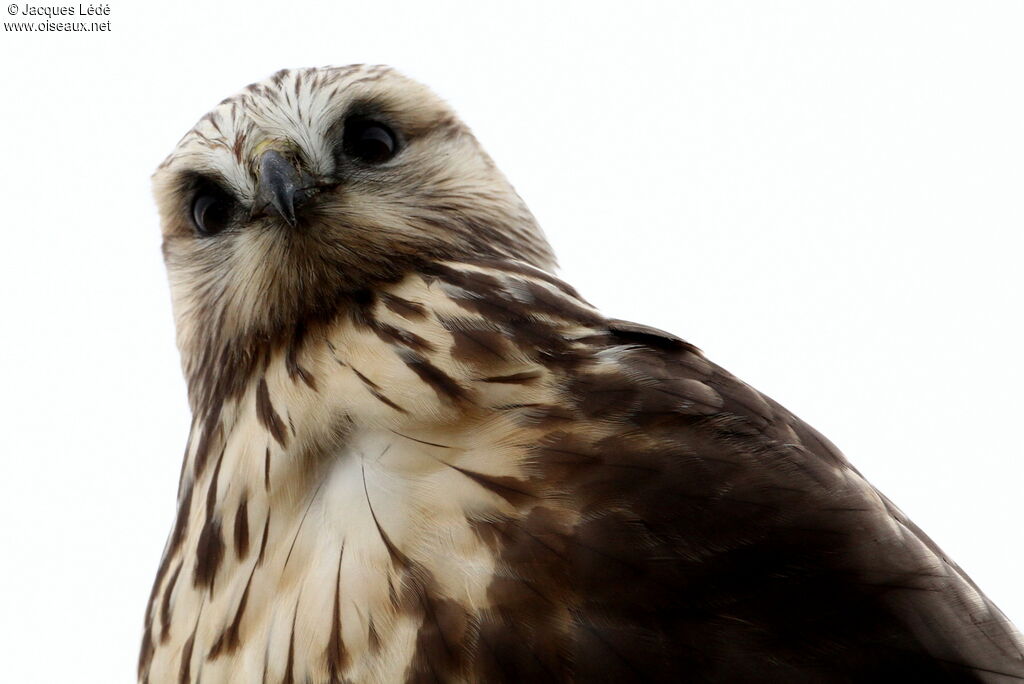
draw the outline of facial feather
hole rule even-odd
[[[442,101],[423,87],[382,66],[283,71],[221,103],[188,133],[154,175],[154,186],[164,231],[164,252],[170,277],[179,338],[187,377],[197,379],[224,355],[244,365],[242,348],[259,344],[284,345],[299,323],[310,327],[329,321],[360,293],[433,261],[474,257],[510,256],[548,269],[554,258],[532,215],[468,130]],[[308,196],[295,229],[274,216],[261,215],[258,199],[261,155],[270,149],[280,151],[306,180]],[[399,150],[383,164],[367,164],[344,154],[346,129],[372,118],[392,130]],[[198,240],[192,218],[196,196],[204,188],[215,188],[227,225],[215,236]]]

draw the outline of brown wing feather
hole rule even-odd
[[[493,609],[480,621],[476,675],[486,681],[1007,681],[1024,679],[1024,655],[1015,628],[943,552],[856,471],[830,442],[782,407],[707,360],[695,347],[668,333],[620,320],[596,325],[589,319],[576,322],[594,330],[573,353],[578,362],[561,369],[565,405],[535,422],[548,428],[533,454],[534,484],[570,503],[579,516],[571,521],[555,507],[536,506],[527,518],[486,524],[502,568],[491,589]],[[513,327],[540,326],[536,319],[521,317]]]
[[[582,371],[571,381],[572,397],[584,420],[614,425],[600,440],[581,447],[592,459],[566,479],[590,519],[574,534],[580,599],[576,632],[577,664],[593,663],[593,677],[615,670],[624,678],[736,681],[862,681],[893,677],[923,681],[1024,678],[1024,655],[1014,627],[941,550],[859,474],[830,442],[775,402],[758,393],[671,336],[614,322],[604,351],[612,350],[616,364]]]

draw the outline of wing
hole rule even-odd
[[[562,476],[587,517],[581,532],[590,590],[583,593],[578,610],[591,634],[580,639],[576,661],[590,663],[596,674],[619,671],[647,678],[722,681],[877,681],[888,677],[919,681],[1024,680],[1024,659],[1020,638],[1006,618],[941,550],[853,468],[830,442],[782,407],[706,360],[698,350],[673,336],[635,324],[609,320],[606,333],[591,340],[603,362],[579,369],[569,385],[570,398],[583,421],[600,426],[591,440],[576,430],[571,451],[587,455]]]
[[[1024,678],[1021,638],[1002,614],[940,549],[856,471],[830,442],[779,405],[735,378],[681,339],[649,327],[602,318],[562,282],[522,265],[499,262],[439,268],[437,288],[456,306],[481,319],[472,326],[447,324],[455,338],[454,350],[488,387],[508,393],[485,402],[502,420],[514,419],[524,432],[504,442],[522,449],[525,478],[480,480],[497,496],[515,505],[516,512],[475,520],[479,535],[494,549],[495,569],[485,613],[473,622],[470,642],[475,681],[720,681],[724,682],[963,681],[1018,681]],[[506,364],[511,357],[532,359],[530,372]],[[476,347],[463,343],[472,331]],[[478,346],[488,354],[468,354]]]

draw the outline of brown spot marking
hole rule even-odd
[[[167,585],[164,590],[161,602],[161,629],[160,642],[163,644],[168,641],[170,634],[171,613],[172,611],[170,600],[182,567],[182,562],[179,562],[174,571],[168,580]]]
[[[258,566],[262,564],[268,539],[269,526],[270,522],[270,515],[268,511],[267,519],[266,517],[264,528],[261,539],[260,547],[257,558],[256,565]]]
[[[204,472],[215,433],[219,432],[221,428],[220,419],[222,405],[218,403],[213,410],[210,411],[203,422],[202,433],[197,446],[194,461],[194,477],[198,478]]]
[[[409,320],[420,320],[426,317],[426,307],[420,303],[411,301],[385,292],[380,294],[380,298],[383,304],[390,310],[400,316]]]
[[[375,315],[373,309],[380,294],[372,291],[364,290],[354,295],[349,313],[353,324],[370,329],[382,341],[417,351],[433,351],[434,347],[429,342],[413,332],[396,327],[378,320]]]
[[[206,511],[206,519],[197,544],[195,564],[193,574],[193,587],[207,587],[212,595],[215,577],[224,556],[224,545],[220,520],[216,514],[216,497],[220,470],[223,459],[224,450],[222,450],[216,466],[207,492]]]
[[[371,328],[376,335],[383,341],[392,344],[398,344],[413,350],[429,352],[434,351],[434,346],[418,335],[410,331],[381,322],[371,318]]]
[[[175,522],[168,544],[168,548],[161,561],[153,584],[147,606],[144,622],[145,626],[138,664],[138,670],[140,674],[149,666],[154,650],[152,639],[151,627],[158,594],[165,576],[170,567],[171,559],[175,557],[185,538],[191,507],[193,488],[190,483],[179,496],[179,500]]]
[[[442,370],[420,355],[407,350],[401,350],[399,354],[405,364],[423,381],[430,386],[441,399],[453,402],[463,401],[467,398],[467,391],[456,381]]]
[[[341,674],[347,665],[348,661],[348,655],[342,640],[340,604],[340,574],[345,545],[342,545],[338,563],[332,614],[332,626],[327,646],[325,652],[325,657],[331,684],[340,684]]]
[[[182,651],[179,672],[179,684],[191,684],[191,662],[195,636],[195,629],[184,645]]]
[[[247,503],[247,497],[243,496],[235,515],[234,534],[234,544],[236,556],[239,560],[243,559],[247,554],[249,549],[249,533]]]
[[[508,336],[499,330],[489,326],[485,323],[463,318],[445,317],[440,320],[441,324],[451,335],[453,342],[450,353],[454,359],[473,365],[492,363],[496,360],[505,361],[513,352],[509,345]]]
[[[503,499],[513,506],[518,507],[529,500],[536,499],[536,495],[524,489],[525,482],[512,477],[487,475],[468,470],[454,465],[448,465],[480,486]]]
[[[193,488],[190,484],[185,490],[183,495],[180,499],[175,522],[165,558],[169,558],[175,555],[180,548],[185,538],[189,520],[193,493]],[[165,563],[158,574],[158,583],[167,568]]]
[[[537,360],[550,368],[560,367],[571,370],[589,357],[589,352],[574,347],[575,341],[565,337],[560,329],[547,322],[531,318],[516,319],[503,322],[503,341],[510,340],[514,343],[516,352]]]
[[[527,276],[541,280],[557,288],[568,296],[587,303],[573,287],[547,272],[523,262],[506,260],[465,259],[465,263]]]
[[[213,593],[215,576],[223,559],[224,551],[224,543],[222,538],[220,521],[215,519],[207,522],[200,535],[196,551],[196,558],[193,575],[193,585],[198,588],[205,587]]]
[[[579,305],[576,301],[556,294],[547,288],[537,283],[528,281],[522,281],[530,297],[532,306],[535,312],[540,312],[559,317],[564,320],[592,326],[600,325],[604,320],[600,315]]]
[[[516,280],[511,288],[501,279],[482,273],[463,272],[443,265],[431,265],[431,273],[448,286],[443,289],[451,301],[466,310],[478,314],[500,330],[508,338],[514,341],[518,350],[540,360],[546,365],[572,369],[591,358],[593,350],[581,349],[575,341],[566,337],[562,325],[538,318],[535,313],[545,313],[578,325],[589,325],[603,320],[597,314],[584,308],[574,300],[562,298],[535,282]],[[511,290],[515,288],[526,301],[521,301],[512,296]]]
[[[256,410],[259,421],[282,447],[287,447],[287,435],[285,425],[275,410],[272,404],[266,379],[262,377],[258,385],[256,399]]]
[[[473,270],[462,270],[448,265],[435,263],[430,266],[430,273],[439,277],[452,284],[469,292],[480,294],[499,292],[505,292],[505,285],[501,277]]]
[[[293,382],[298,378],[312,390],[317,391],[317,385],[314,377],[304,368],[298,362],[298,354],[305,338],[306,332],[304,324],[300,324],[289,343],[285,359],[286,367],[289,377]]]
[[[384,395],[379,386],[360,372],[354,367],[350,367],[367,389],[375,398],[391,408],[401,413],[407,413],[407,411]]]
[[[266,448],[265,456],[264,471],[264,477],[265,491],[269,491],[270,483],[270,476],[271,456],[269,443]]]
[[[145,680],[148,680],[148,669],[150,665],[155,648],[151,636],[151,625],[148,619],[146,622],[137,667],[137,675],[141,680],[145,675]]]
[[[295,684],[294,677],[295,639],[295,629],[298,607],[298,602],[296,602],[291,629],[289,648],[284,677],[281,684]]]
[[[365,477],[365,463],[361,463],[361,467],[364,495],[373,521],[380,537],[388,552],[392,562],[396,567],[407,568],[412,567],[413,563],[405,554],[401,552],[393,542],[380,524],[375,512],[369,495]]]
[[[252,579],[255,572],[255,565],[254,565],[231,623],[219,636],[208,653],[208,658],[215,659],[221,655],[233,653],[240,644],[240,623],[246,608]]]
[[[512,374],[486,377],[478,379],[479,382],[502,384],[531,384],[536,380],[542,377],[542,372],[538,370],[533,370]]]

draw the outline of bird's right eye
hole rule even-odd
[[[198,234],[205,236],[215,235],[223,231],[227,226],[231,217],[231,200],[219,193],[208,191],[200,191],[195,196],[192,202],[191,215],[194,226]]]
[[[367,164],[379,164],[387,161],[394,157],[398,150],[398,142],[394,133],[388,126],[373,120],[354,117],[345,122],[345,129],[343,143],[343,149],[346,155]]]

